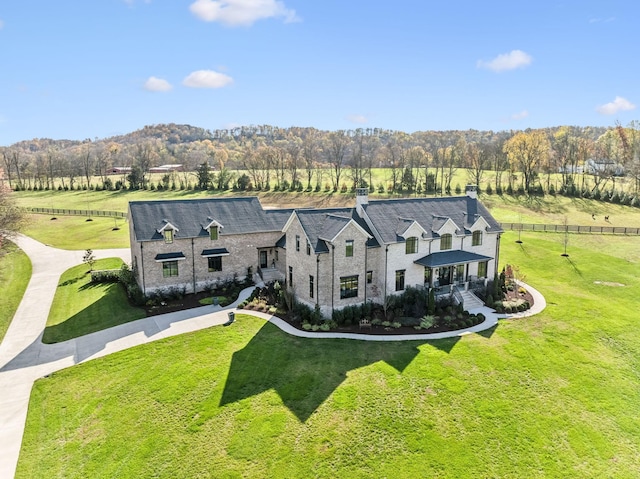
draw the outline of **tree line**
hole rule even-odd
[[[492,172],[491,190],[519,189],[529,192],[543,188],[550,191],[552,178],[561,175],[561,188],[585,189],[585,171],[594,177],[588,188],[602,190],[615,187],[616,178],[622,172],[631,179],[636,195],[640,187],[640,124],[633,122],[626,126],[618,125],[611,128],[565,126],[523,131],[433,131],[408,133],[375,128],[329,131],[301,127],[281,128],[265,125],[211,131],[187,125],[168,124],[149,126],[130,134],[110,138],[79,141],[35,139],[0,148],[4,176],[9,187],[18,190],[146,188],[250,189],[254,190],[343,191],[365,186],[380,192],[427,193],[449,194],[453,191],[452,181],[458,169],[465,169],[468,183],[481,185],[487,172]],[[181,171],[166,172],[155,184],[150,178],[150,168],[169,164],[181,164]],[[387,176],[381,182],[372,172],[377,168],[384,168]],[[111,174],[116,166],[125,172],[118,177]]]

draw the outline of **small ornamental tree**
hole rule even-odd
[[[92,270],[93,272],[93,265],[95,264],[96,260],[96,259],[93,253],[92,249],[87,249],[83,257],[83,263],[88,264],[91,272]]]

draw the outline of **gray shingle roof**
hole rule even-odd
[[[462,250],[449,250],[451,251],[438,252],[425,256],[413,262],[426,267],[437,267],[451,265],[462,264],[481,261],[487,261],[493,259],[490,257]]]
[[[373,225],[379,233],[384,243],[393,243],[398,240],[397,235],[399,228],[399,223],[406,224],[407,219],[415,220],[426,232],[429,237],[437,237],[436,231],[450,218],[460,228],[470,228],[481,215],[489,225],[489,232],[496,232],[502,231],[500,226],[481,203],[476,199],[465,196],[460,197],[424,198],[417,198],[382,200],[371,200],[364,208]]]
[[[269,210],[264,210],[257,197],[227,197],[223,198],[215,198],[180,200],[134,201],[129,203],[130,212],[134,227],[135,238],[139,241],[147,241],[164,239],[158,231],[167,221],[179,230],[175,233],[175,238],[187,238],[205,236],[209,234],[204,228],[214,220],[224,226],[219,233],[223,235],[275,231],[281,231],[285,223],[293,210],[289,209]]]
[[[300,209],[295,211],[315,253],[325,253],[329,251],[326,241],[332,239],[346,226],[349,221],[353,220],[368,233],[373,236],[365,222],[357,215],[354,208],[330,208],[326,209]],[[367,246],[378,246],[374,239],[368,241]]]

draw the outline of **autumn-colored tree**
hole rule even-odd
[[[523,177],[523,184],[525,191],[529,191],[538,175],[542,166],[546,164],[549,158],[550,147],[550,143],[545,133],[539,130],[532,130],[527,132],[520,132],[505,142],[504,150],[507,155],[511,169],[522,173]]]

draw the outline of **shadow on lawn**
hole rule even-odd
[[[104,295],[98,300],[61,323],[46,327],[43,332],[42,343],[49,344],[62,342],[121,324],[146,317],[144,310],[130,306],[122,285],[118,283],[99,284],[90,283],[79,288],[81,290],[99,287],[105,290]]]
[[[358,341],[343,339],[308,339],[289,336],[267,322],[242,350],[236,351],[233,355],[224,390],[220,402],[222,406],[251,397],[272,389],[279,394],[284,404],[301,422],[305,422],[311,415],[334,391],[346,378],[349,371],[383,361],[401,373],[420,354],[419,345],[428,344],[447,353],[453,349],[459,338],[420,342],[414,341],[400,342]]]

